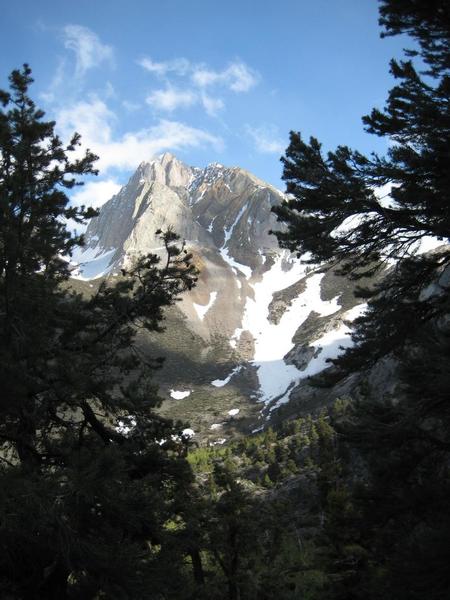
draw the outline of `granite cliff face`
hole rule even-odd
[[[228,264],[230,258],[243,265],[240,273],[249,273],[248,268],[254,270],[263,264],[262,251],[277,248],[276,239],[267,232],[277,223],[270,211],[272,206],[282,201],[282,193],[240,168],[226,168],[219,164],[213,164],[202,170],[187,166],[170,154],[166,153],[156,160],[142,163],[121,191],[103,206],[99,216],[91,221],[86,233],[86,251],[80,260],[90,262],[94,257],[97,262],[109,252],[107,264],[103,264],[105,272],[128,255],[158,250],[159,242],[155,234],[156,230],[170,227],[192,246],[198,246],[222,251]]]
[[[278,248],[277,239],[268,231],[280,228],[270,208],[284,200],[282,193],[239,167],[228,168],[216,163],[202,169],[187,166],[167,152],[153,161],[141,163],[126,185],[102,207],[99,216],[91,220],[86,233],[86,247],[76,259],[79,263],[78,277],[82,279],[120,276],[119,268],[140,254],[163,251],[156,230],[171,228],[184,239],[200,270],[198,285],[177,304],[177,328],[196,338],[198,359],[211,367],[204,376],[191,381],[196,366],[171,383],[179,389],[171,389],[166,381],[166,392],[186,405],[203,389],[213,396],[226,390],[232,390],[257,406],[257,414],[264,405],[266,411],[289,400],[290,394],[300,381],[327,367],[326,359],[337,355],[340,346],[351,343],[344,320],[352,320],[361,310],[341,280],[304,266],[299,260]],[[182,389],[190,393],[181,398]]]

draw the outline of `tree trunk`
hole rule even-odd
[[[237,580],[238,569],[239,563],[239,554],[237,544],[237,530],[233,525],[231,528],[229,539],[231,551],[230,571],[228,579],[229,595],[229,600],[240,600],[240,591],[239,586]]]
[[[192,550],[190,550],[189,554],[191,558],[192,562],[194,579],[198,585],[203,585],[205,582],[203,567],[200,554],[197,548]]]

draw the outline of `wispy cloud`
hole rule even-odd
[[[191,106],[197,102],[197,97],[191,90],[180,90],[172,87],[168,87],[165,89],[154,90],[146,99],[147,104],[156,109],[159,110],[171,112],[178,108],[185,108]]]
[[[73,131],[77,131],[82,135],[83,147],[88,147],[100,157],[96,165],[103,173],[111,169],[133,169],[143,160],[166,150],[180,150],[192,147],[199,147],[210,146],[219,152],[223,147],[223,140],[207,131],[193,127],[178,121],[163,119],[153,126],[119,136],[115,136],[113,131],[114,125],[117,121],[116,115],[111,111],[103,101],[96,97],[91,97],[89,101],[83,101],[63,109],[57,115],[57,122],[61,130],[62,135],[67,138]]]
[[[164,89],[154,90],[146,99],[146,103],[154,109],[159,111],[168,112],[172,112],[180,108],[188,108],[198,104],[202,105],[208,115],[214,117],[225,108],[225,104],[221,98],[213,97],[203,92],[199,92],[192,89],[181,89],[168,86]]]
[[[157,77],[165,80],[166,88],[153,91],[147,98],[147,103],[157,109],[171,112],[178,108],[184,108],[199,104],[203,106],[207,114],[214,117],[225,108],[225,100],[217,95],[221,92],[245,93],[257,85],[260,80],[260,74],[241,61],[236,60],[221,70],[215,70],[204,64],[195,64],[184,58],[177,58],[172,60],[158,62],[149,57],[145,57],[138,61],[143,68]],[[205,91],[214,89],[214,95]]]
[[[126,100],[122,100],[122,106],[124,107],[126,111],[130,112],[134,112],[140,109],[142,107],[139,103]]]
[[[209,116],[215,116],[224,109],[225,105],[222,99],[212,97],[202,92],[201,97],[202,104]]]
[[[57,67],[50,83],[46,91],[41,93],[41,98],[46,102],[53,103],[58,95],[58,91],[63,85],[67,69],[67,66],[65,58],[59,58]]]
[[[79,25],[71,24],[65,26],[63,30],[64,45],[66,49],[72,50],[75,54],[76,63],[75,74],[78,78],[82,76],[90,69],[99,66],[105,62],[113,65],[113,47],[102,43],[99,38],[93,31],[86,27]]]
[[[165,76],[169,73],[174,73],[178,75],[185,75],[191,68],[190,62],[184,58],[177,58],[172,60],[159,62],[154,61],[148,56],[138,60],[138,64],[148,71],[156,75],[161,77]]]
[[[220,71],[213,70],[202,66],[197,66],[193,68],[192,77],[194,84],[202,88],[211,87],[215,85],[225,86],[232,91],[238,93],[246,92],[257,85],[260,78],[259,74],[241,61],[237,61],[230,64],[224,69]]]
[[[109,81],[107,81],[104,88],[104,94],[106,98],[117,98],[117,94],[114,85]]]
[[[253,127],[247,124],[245,128],[247,134],[252,140],[257,151],[257,152],[267,154],[279,154],[283,153],[286,147],[286,142],[284,142],[279,135],[278,129],[273,125],[264,125],[257,127]]]

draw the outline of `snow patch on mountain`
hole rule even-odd
[[[233,334],[229,341],[229,343],[232,348],[236,348],[236,347],[241,335],[244,330],[243,328],[236,328],[236,329]]]
[[[194,309],[195,309],[200,320],[204,320],[205,316],[216,300],[218,292],[216,291],[210,293],[209,300],[207,304],[206,305],[202,305],[195,303],[193,303]]]
[[[244,274],[247,279],[250,279],[252,275],[252,271],[250,267],[237,262],[230,254],[227,246],[235,228],[241,219],[247,208],[247,205],[244,205],[239,212],[233,224],[229,228],[224,231],[225,237],[224,242],[222,246],[219,251],[222,257],[232,268],[240,271]]]
[[[215,387],[222,387],[228,384],[233,376],[242,369],[242,365],[241,365],[232,370],[232,371],[225,379],[221,380],[218,379],[211,382],[211,384]]]
[[[213,232],[213,228],[214,222],[216,219],[218,215],[216,215],[212,220],[209,226],[208,225],[207,230],[210,234],[211,233]]]
[[[182,437],[189,438],[191,438],[195,436],[195,431],[191,428],[186,428],[182,430]]]
[[[352,330],[347,323],[351,323],[365,312],[368,304],[364,303],[356,306],[348,311],[342,316],[343,321],[339,328],[327,332],[322,336],[310,344],[320,351],[309,363],[306,369],[302,372],[302,378],[315,375],[329,366],[327,361],[340,355],[346,348],[351,347],[353,343],[350,335]]]
[[[183,391],[173,390],[174,389],[170,390],[170,395],[173,399],[180,400],[190,396],[191,392],[192,391],[186,390],[188,391]]]
[[[223,423],[213,423],[212,425],[211,423],[210,430],[214,431],[223,427]]]
[[[303,379],[316,375],[330,366],[328,360],[338,358],[345,350],[353,345],[351,334],[352,329],[347,325],[364,313],[367,307],[366,303],[355,306],[344,314],[342,324],[336,329],[327,332],[315,341],[311,342],[310,346],[317,348],[314,356],[303,371],[294,367],[296,373],[289,371],[289,373],[293,375],[293,379],[285,392],[270,409],[270,411],[289,401],[289,396],[291,389]],[[272,375],[276,376],[275,371]],[[276,398],[275,394],[272,398]]]

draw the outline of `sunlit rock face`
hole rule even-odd
[[[301,380],[327,367],[326,359],[338,355],[341,347],[349,345],[348,329],[342,319],[350,320],[364,309],[341,299],[341,290],[336,286],[323,286],[324,274],[305,267],[297,258],[278,248],[277,240],[269,231],[280,227],[270,209],[283,201],[283,193],[239,167],[230,168],[214,163],[203,169],[188,166],[168,152],[151,161],[142,162],[127,184],[101,208],[99,216],[91,220],[86,233],[86,248],[76,259],[79,263],[78,277],[88,279],[104,276],[120,276],[120,269],[141,254],[163,252],[156,231],[170,228],[181,236],[200,271],[198,285],[177,304],[188,328],[209,345],[219,338],[229,349],[230,370],[224,377],[205,382],[211,389],[233,385],[234,380],[248,378],[252,398],[272,407],[288,401],[290,393]],[[298,335],[306,326],[307,336]]]

